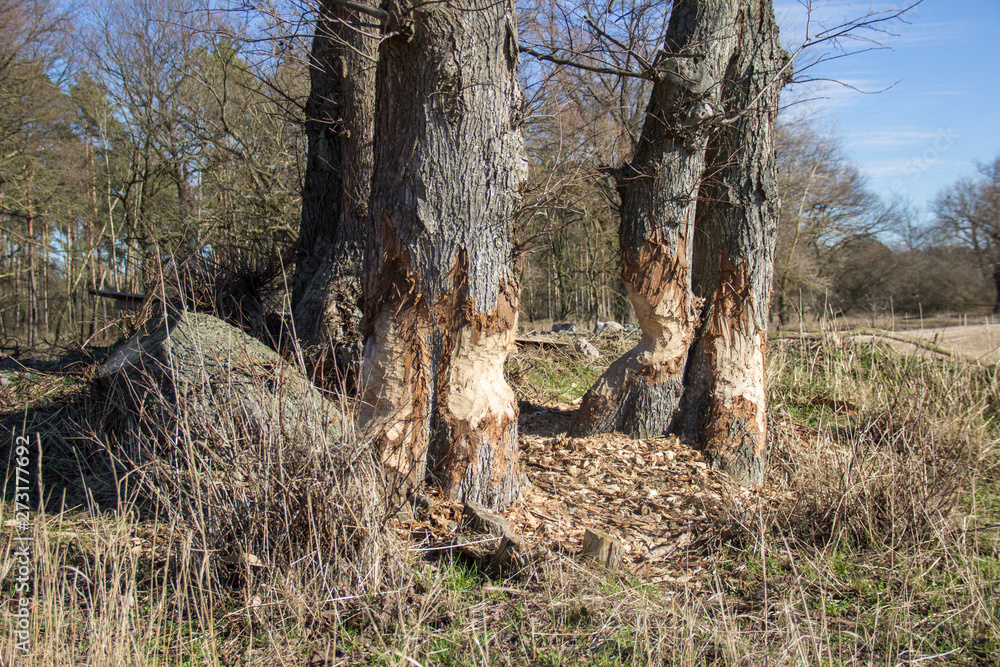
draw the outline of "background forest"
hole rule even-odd
[[[298,232],[306,146],[303,118],[310,83],[306,55],[311,36],[308,6],[248,12],[205,7],[195,2],[105,0],[69,13],[52,0],[4,0],[0,8],[0,336],[8,347],[32,347],[44,341],[61,345],[107,342],[119,332],[105,331],[109,304],[87,292],[89,288],[142,293],[155,269],[175,256],[234,257],[233,249],[266,256],[290,247]],[[624,21],[591,29],[579,17],[601,12],[565,12],[560,5],[533,0],[521,3],[522,85],[526,92],[525,136],[532,172],[516,227],[519,267],[522,272],[522,322],[571,320],[592,325],[598,320],[628,321],[632,314],[619,277],[616,201],[607,169],[628,160],[638,133],[649,82],[605,67],[569,68],[543,58],[557,49],[579,53],[579,62],[619,62],[623,71],[635,66],[631,59],[663,40],[664,7],[638,3]],[[929,213],[876,195],[823,122],[801,117],[795,104],[786,101],[777,142],[782,207],[775,260],[772,324],[787,328],[823,315],[989,311],[997,302],[995,281],[1000,254],[1000,159],[938,194]],[[615,40],[595,40],[603,32]]]

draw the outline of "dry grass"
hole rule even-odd
[[[37,664],[231,664],[236,657],[276,655],[299,651],[291,629],[307,626],[336,605],[396,585],[402,575],[396,545],[387,531],[383,484],[371,446],[355,432],[327,442],[320,427],[313,442],[290,442],[279,428],[263,431],[234,408],[211,415],[180,398],[149,401],[157,393],[155,385],[123,397],[118,386],[102,382],[65,392],[60,402],[33,406],[7,420],[12,439],[23,434],[31,436],[31,499],[41,501],[29,524],[34,536],[32,657]],[[12,504],[3,504],[3,519],[8,529],[1,541],[4,587],[13,587],[12,553],[18,548]],[[5,497],[13,500],[14,478],[6,479]]]
[[[4,423],[8,434],[41,433],[43,483],[50,493],[29,522],[33,543],[31,655],[18,664],[157,665],[798,665],[1000,665],[1000,493],[996,453],[1000,414],[996,369],[907,358],[877,345],[843,346],[813,340],[775,350],[771,364],[774,436],[767,494],[735,494],[700,547],[715,574],[699,586],[656,587],[629,573],[598,571],[570,554],[558,554],[519,573],[502,576],[453,551],[419,552],[420,545],[399,543],[386,528],[384,493],[362,433],[316,448],[261,437],[240,420],[209,424],[187,407],[165,405],[174,428],[166,432],[74,386],[45,389],[63,378],[34,378],[32,392],[2,396],[19,404]],[[580,379],[602,368],[569,354],[533,351],[511,361],[522,399],[571,400]],[[0,545],[0,578],[5,597],[14,590],[11,488],[6,489]],[[3,658],[11,657],[10,626],[0,629]]]

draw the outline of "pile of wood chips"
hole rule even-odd
[[[522,406],[520,445],[522,469],[530,483],[517,501],[503,513],[514,530],[531,546],[574,558],[580,556],[585,529],[597,529],[620,540],[624,556],[623,569],[651,583],[689,587],[707,583],[712,571],[710,542],[719,536],[734,508],[777,500],[765,492],[743,489],[731,483],[725,474],[712,470],[699,453],[672,437],[638,440],[617,433],[574,439],[565,435],[575,415],[574,405]],[[431,498],[429,510],[418,520],[395,520],[398,535],[414,543],[414,551],[432,551],[454,545],[461,526],[463,505]]]

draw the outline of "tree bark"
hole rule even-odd
[[[763,483],[767,421],[765,365],[769,303],[773,279],[774,251],[780,203],[774,153],[774,135],[780,90],[790,76],[789,55],[781,48],[770,0],[753,0],[742,5],[739,18],[741,41],[725,77],[722,103],[728,117],[736,119],[722,128],[708,148],[708,168],[696,222],[694,291],[705,303],[700,329],[688,365],[683,415],[685,435],[707,453],[714,467],[724,469],[741,484],[757,486]]]
[[[643,334],[639,344],[610,367],[584,397],[572,433],[578,436],[618,430],[640,437],[663,435],[673,427],[683,391],[683,375],[696,325],[698,307],[691,289],[691,271],[695,214],[712,118],[716,115],[725,70],[738,39],[736,17],[748,0],[681,0],[675,3],[670,19],[664,49],[667,54],[659,68],[634,159],[616,172],[617,188],[621,200],[619,236],[622,260],[622,276]]]
[[[996,294],[996,300],[992,312],[996,314],[1000,313],[1000,261],[994,263],[992,270],[992,277],[994,282]]]
[[[446,497],[502,508],[514,500],[519,490],[516,397],[504,378],[503,365],[516,330],[519,284],[511,265],[511,223],[527,171],[520,126],[521,93],[517,81],[517,46],[513,1],[457,0],[451,3],[390,3],[390,16],[406,16],[409,24],[389,27],[395,34],[382,42],[377,79],[375,167],[371,199],[371,223],[374,236],[366,264],[362,424],[380,441],[386,465],[417,485],[428,477],[440,484]]]
[[[308,154],[302,200],[302,218],[296,249],[296,264],[292,282],[293,314],[297,338],[307,347],[312,347],[319,353],[317,361],[327,360],[331,352],[360,348],[362,311],[361,304],[364,252],[367,241],[368,201],[373,164],[372,141],[374,122],[377,27],[353,10],[331,3],[320,3],[310,62],[311,91],[306,106],[305,128],[308,140]],[[350,360],[341,355],[340,371],[349,370]]]
[[[28,348],[32,348],[41,340],[41,333],[39,329],[39,295],[37,271],[38,255],[40,248],[36,247],[34,231],[35,209],[33,198],[34,167],[29,167],[27,171],[27,184],[25,212],[27,221],[28,272],[29,276],[28,291]]]

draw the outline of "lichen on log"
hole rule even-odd
[[[342,438],[345,431],[345,416],[340,408],[326,399],[300,371],[258,340],[211,315],[189,311],[168,310],[151,317],[132,338],[110,355],[98,370],[98,383],[108,395],[122,398],[129,409],[157,423],[161,430],[175,427],[185,414],[197,414],[197,423],[209,430],[215,425],[237,420],[243,423],[250,435],[265,438],[279,436],[284,441],[304,447],[319,447]]]

